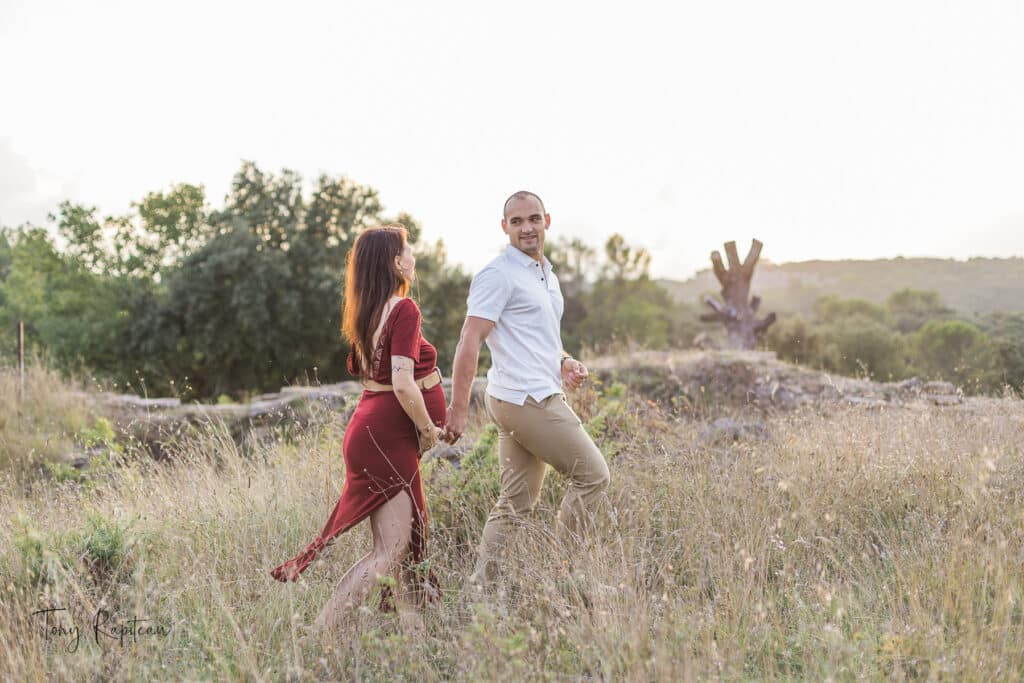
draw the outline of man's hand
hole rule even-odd
[[[582,386],[589,375],[589,371],[583,363],[571,358],[567,358],[562,362],[561,369],[561,373],[564,384],[571,389],[575,390]]]
[[[447,417],[444,440],[450,444],[455,444],[461,437],[465,428],[468,416],[468,411],[458,409],[453,405],[449,405],[447,412]]]

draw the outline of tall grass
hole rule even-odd
[[[0,471],[21,478],[30,470],[39,468],[44,462],[66,464],[67,457],[76,448],[76,437],[94,424],[97,414],[88,402],[71,392],[72,386],[55,372],[37,363],[26,366],[23,393],[17,372],[9,368],[0,367]]]
[[[301,636],[346,568],[370,547],[366,527],[342,536],[297,584],[276,584],[266,572],[311,541],[341,491],[343,425],[326,420],[291,441],[274,442],[245,455],[218,429],[181,446],[167,464],[137,459],[91,487],[72,483],[29,491],[9,480],[0,494],[0,676],[14,679],[501,680],[908,679],[988,680],[1024,677],[1024,403],[978,399],[956,408],[869,410],[855,407],[792,413],[767,421],[767,438],[721,446],[703,440],[700,423],[676,420],[618,390],[579,396],[577,407],[611,459],[612,484],[596,537],[579,547],[562,547],[550,531],[564,482],[550,475],[539,506],[510,544],[504,582],[492,592],[465,587],[496,479],[493,433],[480,423],[464,438],[478,446],[459,468],[440,460],[426,462],[432,560],[446,590],[442,605],[427,610],[424,634],[403,632],[396,618],[366,606],[326,650]],[[90,624],[98,610],[170,626],[170,634],[94,642]],[[63,623],[88,630],[73,653],[59,634],[47,643],[32,612],[53,605],[69,609]]]

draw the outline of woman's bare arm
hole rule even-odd
[[[443,435],[443,430],[435,425],[431,419],[421,392],[414,379],[414,362],[412,358],[401,356],[391,356],[393,390],[403,409],[413,422],[416,427],[421,446],[421,452],[432,445]]]

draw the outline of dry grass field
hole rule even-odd
[[[180,443],[164,463],[114,448],[84,475],[57,467],[34,479],[17,474],[15,459],[49,444],[103,433],[82,405],[61,403],[50,376],[35,373],[24,403],[5,402],[0,434],[4,471],[0,492],[0,678],[7,680],[502,680],[678,681],[683,680],[1017,680],[1024,676],[1024,402],[1007,399],[971,399],[960,406],[901,408],[815,406],[763,419],[764,433],[743,441],[716,441],[701,434],[707,422],[674,417],[619,387],[589,388],[573,400],[609,460],[613,481],[596,536],[573,548],[557,544],[550,530],[564,483],[549,475],[540,506],[511,542],[503,583],[489,592],[465,588],[480,530],[497,490],[495,434],[481,421],[464,438],[475,447],[456,465],[437,457],[424,460],[431,525],[431,562],[445,589],[442,603],[425,611],[423,632],[404,630],[396,617],[367,604],[325,649],[302,635],[344,570],[370,547],[368,528],[343,535],[296,584],[277,584],[267,572],[309,542],[336,501],[343,478],[340,445],[344,427],[335,415],[242,453],[224,431],[213,427]]]

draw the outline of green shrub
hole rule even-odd
[[[431,498],[430,507],[432,523],[442,527],[449,527],[459,542],[477,542],[483,525],[500,492],[500,485],[498,461],[498,428],[490,422],[484,429],[473,448],[461,458],[457,466],[443,460],[431,460],[424,468],[424,479],[431,483],[426,487]]]
[[[106,417],[98,417],[92,426],[82,431],[79,438],[85,448],[91,448],[101,446],[110,449],[122,450],[116,442],[116,436],[111,423]]]
[[[86,478],[84,472],[64,462],[43,462],[43,470],[58,484],[68,482],[82,483]]]
[[[823,359],[823,366],[830,370],[852,376],[865,375],[873,379],[883,381],[903,378],[906,373],[905,348],[903,337],[871,317],[856,315],[829,326],[826,334],[829,339]]]
[[[20,515],[15,520],[15,526],[13,538],[20,565],[20,572],[16,572],[15,579],[26,581],[32,586],[53,585],[70,565],[69,538],[59,535],[47,535],[34,528],[27,517]]]
[[[782,319],[769,328],[764,341],[767,348],[775,352],[780,359],[813,367],[822,367],[827,341],[823,333],[822,328],[799,316]]]
[[[833,296],[827,296],[819,299],[814,306],[816,316],[823,323],[835,323],[849,318],[858,317],[867,318],[883,325],[888,324],[890,320],[889,313],[885,307],[870,301],[862,299],[843,299]]]
[[[607,458],[611,458],[620,452],[624,446],[623,441],[630,431],[624,423],[628,420],[627,409],[627,386],[619,382],[614,382],[602,388],[598,396],[596,403],[590,418],[585,422],[584,427],[590,437],[596,442],[601,444]]]
[[[84,529],[65,533],[45,533],[33,527],[27,517],[19,516],[15,521],[14,543],[21,569],[15,574],[33,586],[54,585],[61,575],[82,568],[83,563],[96,583],[105,583],[113,578],[123,578],[131,575],[132,562],[131,551],[135,543],[129,524],[125,524],[106,518],[97,511],[86,513]]]
[[[1024,313],[995,313],[981,319],[981,328],[992,340],[999,357],[1000,383],[1009,386],[1019,394],[1024,394]]]
[[[84,557],[94,571],[103,576],[107,576],[125,569],[129,563],[129,553],[131,542],[129,526],[106,518],[97,512],[91,512],[86,517],[86,528],[81,540]]]
[[[997,388],[1001,375],[998,350],[991,340],[973,324],[961,320],[943,321],[932,320],[914,334],[913,342],[915,366],[926,378],[949,381],[973,393]]]
[[[893,293],[887,300],[887,306],[897,329],[905,334],[914,332],[931,320],[948,318],[954,312],[943,304],[938,293],[934,291],[917,290],[907,288]]]

